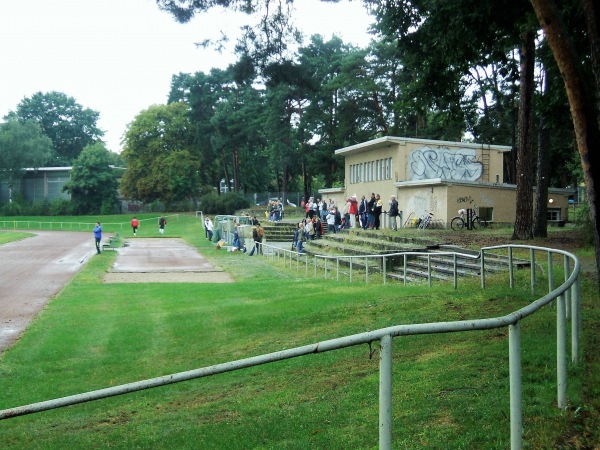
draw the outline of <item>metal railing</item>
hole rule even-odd
[[[443,322],[398,325],[324,341],[290,349],[210,366],[141,381],[8,409],[0,411],[0,420],[124,394],[269,363],[313,354],[326,352],[379,341],[380,345],[379,380],[379,449],[392,449],[392,395],[393,337],[485,330],[508,327],[509,346],[510,436],[511,450],[521,449],[523,443],[522,400],[521,321],[556,299],[557,329],[557,406],[564,410],[567,405],[567,317],[571,323],[571,359],[574,364],[579,363],[580,305],[579,274],[580,266],[578,258],[565,251],[540,247],[521,245],[504,245],[481,249],[481,286],[485,289],[485,252],[506,250],[512,263],[514,249],[529,250],[531,261],[531,288],[534,293],[536,289],[536,252],[547,253],[548,269],[548,293],[522,308],[503,316],[491,318]],[[553,265],[556,256],[563,258],[564,280],[558,287],[554,287]],[[509,273],[509,285],[514,288],[514,273],[511,263]]]
[[[26,230],[49,231],[91,231],[95,226],[95,222],[44,221],[36,220],[0,220],[0,229],[11,230]],[[123,222],[102,222],[102,225],[105,230],[122,230],[130,227],[130,221]],[[159,216],[152,218],[139,219],[140,223],[153,221],[157,221]],[[173,217],[178,221],[180,214],[164,215],[165,218]]]

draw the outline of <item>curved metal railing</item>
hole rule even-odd
[[[508,251],[510,288],[514,287],[514,273],[512,269],[513,249],[529,250],[531,261],[531,289],[536,290],[535,259],[538,252],[547,253],[549,278],[548,283],[548,293],[526,306],[508,314],[499,317],[458,321],[398,325],[324,341],[303,346],[141,381],[13,408],[0,411],[0,420],[143,390],[156,387],[312,354],[332,351],[358,345],[380,342],[379,419],[379,449],[390,449],[392,445],[392,342],[395,337],[441,333],[477,331],[508,327],[509,345],[510,419],[511,446],[513,450],[522,448],[523,434],[522,426],[521,347],[521,321],[555,300],[557,304],[557,405],[563,410],[567,405],[567,317],[571,318],[571,359],[574,364],[579,363],[580,297],[579,284],[580,264],[577,257],[565,251],[550,248],[520,245],[504,245],[483,248],[477,257],[481,262],[481,284],[484,289],[486,284],[485,272],[486,252],[504,250]],[[563,257],[564,281],[554,288],[553,266],[556,255]]]

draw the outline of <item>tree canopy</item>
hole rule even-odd
[[[39,124],[44,134],[50,138],[53,144],[54,153],[51,164],[55,166],[70,166],[79,155],[83,148],[100,140],[104,133],[96,126],[99,118],[99,113],[89,108],[85,108],[76,102],[74,98],[60,92],[53,91],[48,93],[38,92],[28,98],[24,98],[17,106],[16,110],[8,114],[6,118],[14,118],[20,121],[33,121]]]
[[[194,133],[188,115],[188,106],[183,102],[175,102],[168,105],[154,105],[138,114],[125,132],[123,156],[127,164],[127,169],[121,181],[121,192],[127,198],[149,202],[161,200],[167,203],[193,198],[198,195],[200,162],[197,152],[193,151],[194,145]]]
[[[40,126],[34,122],[29,120],[22,122],[13,119],[1,124],[0,125],[0,179],[4,179],[7,183],[9,188],[9,197],[12,202],[12,190],[14,183],[24,175],[26,168],[38,168],[44,165],[51,158],[52,152],[52,142],[42,131]]]
[[[117,178],[121,169],[114,166],[115,158],[114,154],[107,150],[103,143],[98,142],[85,147],[73,163],[70,179],[62,189],[70,194],[73,205],[73,211],[79,214],[94,214],[98,213],[109,214],[114,214],[118,199],[118,183]]]

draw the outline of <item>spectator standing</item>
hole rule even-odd
[[[389,228],[395,231],[397,231],[397,218],[399,214],[398,203],[395,196],[391,194],[390,198],[389,207]]]
[[[96,222],[96,223],[95,227],[93,231],[95,240],[95,246],[97,251],[97,255],[101,253],[101,247],[100,245],[102,237],[102,228],[100,222]]]
[[[374,211],[376,204],[376,200],[375,193],[372,193],[367,205],[368,228],[373,230],[374,226],[375,217],[374,215]]]
[[[358,213],[358,204],[357,197],[358,196],[354,195],[349,199],[350,203],[350,207],[349,211],[350,217],[350,227],[355,228],[356,226],[356,221]]]
[[[204,221],[206,236],[209,241],[212,241],[213,235],[214,226],[212,220],[208,217]]]
[[[350,202],[350,198],[347,198],[342,211],[344,220],[344,228],[349,228],[350,226],[350,206],[351,206]]]
[[[162,236],[164,234],[164,230],[167,223],[167,220],[162,216],[161,216],[158,223],[159,225],[159,232]]]
[[[374,222],[373,227],[375,230],[379,230],[380,226],[380,217],[382,212],[383,204],[383,203],[380,198],[379,194],[376,195],[376,200],[375,205],[373,209]]]
[[[336,233],[336,229],[335,225],[336,219],[335,208],[332,208],[326,217],[327,226],[328,228],[328,232],[331,232]]]
[[[361,200],[358,207],[358,212],[362,229],[367,229],[368,225],[367,215],[368,207],[368,203],[364,195],[361,195]]]

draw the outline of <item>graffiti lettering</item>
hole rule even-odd
[[[461,204],[462,203],[466,203],[470,204],[473,203],[473,200],[471,196],[467,196],[465,197],[461,197],[457,198],[457,203]]]
[[[476,149],[459,149],[455,150],[443,149],[433,149],[425,147],[411,152],[409,158],[409,176],[411,180],[422,180],[435,178],[439,178],[458,181],[475,181],[481,178],[483,171],[483,163],[476,160]]]

